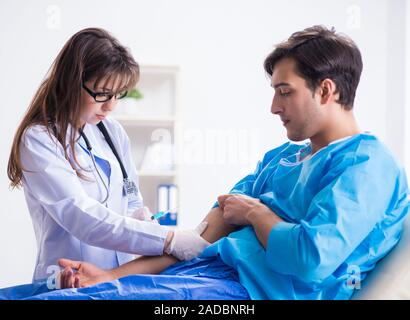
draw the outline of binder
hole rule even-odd
[[[162,225],[169,225],[173,226],[177,225],[178,207],[178,190],[176,184],[162,184],[158,186],[157,193],[157,208],[158,212],[166,212],[166,214],[157,220]]]

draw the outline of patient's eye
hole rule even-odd
[[[283,96],[289,96],[291,94],[291,90],[288,88],[283,88],[283,87],[279,89],[280,95]]]

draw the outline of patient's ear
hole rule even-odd
[[[320,99],[321,104],[327,104],[336,100],[338,100],[338,96],[339,96],[335,82],[332,80],[327,78],[323,80],[322,81],[318,89],[319,89]]]

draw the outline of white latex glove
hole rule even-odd
[[[139,220],[152,222],[158,224],[159,224],[157,220],[155,219],[151,219],[152,214],[149,208],[145,206],[135,210],[132,214],[131,217]]]
[[[194,258],[201,254],[206,247],[211,244],[200,236],[204,232],[208,225],[208,222],[204,221],[197,226],[194,230],[175,230],[174,235],[168,248],[166,248],[165,253],[170,254],[180,260],[189,260]]]
[[[64,269],[62,270],[60,270],[56,276],[55,283],[55,289],[60,289],[62,288],[61,281],[61,276]]]

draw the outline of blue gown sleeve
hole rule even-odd
[[[270,232],[266,252],[267,265],[273,270],[280,273],[294,276],[305,282],[312,282],[321,281],[331,275],[348,257],[354,250],[370,233],[377,223],[381,221],[387,214],[405,214],[408,210],[393,210],[398,207],[408,207],[407,183],[404,172],[387,153],[376,154],[372,156],[350,156],[338,161],[318,182],[321,188],[310,204],[303,220],[298,223],[281,222],[274,226]]]
[[[234,187],[230,190],[229,194],[240,194],[245,195],[250,197],[254,197],[253,192],[254,184],[261,172],[269,162],[273,160],[282,151],[288,146],[289,146],[289,142],[288,142],[266,153],[263,158],[262,161],[258,161],[256,168],[254,172],[246,176],[236,183]],[[215,202],[212,208],[218,207],[219,206],[218,202]]]

